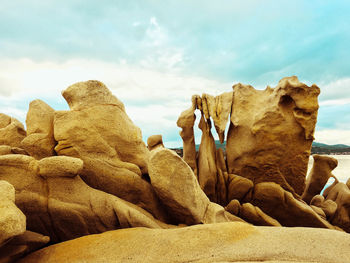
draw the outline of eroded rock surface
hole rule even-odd
[[[24,233],[20,235],[13,238],[3,246],[0,249],[0,262],[5,263],[15,262],[17,260],[30,253],[39,249],[45,245],[50,241],[50,237],[29,231],[25,231]]]
[[[101,234],[88,236],[51,246],[36,252],[19,261],[27,263],[76,262],[150,262],[154,263],[197,262],[282,262],[288,263],[295,262],[342,263],[350,261],[350,238],[348,234],[338,231],[322,229],[302,228],[259,227],[237,222],[199,225],[176,229],[151,229],[139,228],[111,231]]]
[[[237,216],[252,224],[260,226],[281,226],[281,224],[276,220],[264,213],[259,207],[254,206],[250,203],[246,203],[240,204],[239,200],[234,199],[236,200],[231,200],[231,202],[225,207],[225,211],[226,210],[232,214]]]
[[[103,83],[96,81],[88,81],[74,84],[66,89],[62,94],[70,106],[71,111],[56,111],[54,119],[54,133],[55,139],[58,143],[55,149],[58,155],[77,157],[84,161],[84,168],[80,175],[85,182],[92,187],[117,196],[133,203],[147,210],[160,219],[166,221],[166,215],[150,184],[141,178],[142,173],[147,173],[147,164],[149,156],[149,151],[142,140],[141,130],[135,126],[127,115],[124,106],[106,87]]]
[[[292,262],[349,262],[350,237],[341,230],[350,231],[350,179],[344,185],[331,174],[337,163],[332,157],[314,155],[315,162],[304,189],[307,166],[317,116],[319,88],[315,85],[309,87],[299,82],[296,77],[283,78],[275,89],[256,90],[249,85],[236,84],[233,91],[216,96],[205,94],[192,96],[192,105],[180,115],[177,124],[182,130],[184,158],[165,148],[160,134],[151,136],[147,140],[148,148],[142,140],[141,130],[135,126],[127,115],[123,104],[99,81],[79,82],[69,87],[62,93],[70,107],[70,111],[56,111],[40,100],[32,101],[27,117],[27,136],[22,124],[7,115],[0,114],[0,181],[0,201],[0,262],[11,262],[47,244],[71,240],[45,248],[26,257],[23,262],[165,262]],[[203,132],[198,154],[194,137],[195,110],[201,114],[199,129]],[[227,121],[230,125],[227,137],[226,150],[217,149],[211,127],[215,126],[220,142],[224,143]],[[329,177],[334,177],[335,182],[320,194]],[[288,226],[336,229],[341,231],[303,228],[287,228]],[[250,225],[279,226],[274,228],[256,227]],[[143,227],[126,230],[120,228]]]
[[[12,238],[16,236],[20,235],[24,233],[26,229],[26,219],[25,215],[21,211],[21,210],[16,207],[15,202],[15,190],[13,186],[8,182],[0,179],[0,248],[8,241]]]
[[[42,158],[55,155],[54,148],[56,144],[53,131],[54,109],[41,100],[33,100],[29,105],[29,109],[27,115],[26,122],[27,132],[27,136],[22,140],[21,145],[30,155],[37,159],[42,159]]]
[[[277,220],[281,225],[293,227],[298,226],[311,227],[335,229],[335,227],[323,218],[305,203],[294,198],[294,196],[289,192],[285,190],[278,184],[265,182],[265,183],[255,184],[251,203],[261,209],[264,213]]]
[[[311,199],[315,196],[321,193],[322,190],[326,184],[329,179],[332,175],[331,171],[337,168],[338,162],[335,158],[328,156],[317,155],[313,155],[314,163],[306,182],[306,186],[302,198],[305,202],[310,203]]]
[[[171,215],[173,217],[177,219],[179,223],[184,223],[189,225],[203,223],[212,223],[234,221],[242,221],[242,220],[226,212],[223,207],[211,202],[202,190],[193,172],[186,162],[179,157],[176,153],[168,149],[163,148],[159,148],[153,151],[152,151],[149,163],[149,175],[153,186],[157,194]]]
[[[330,200],[336,203],[336,210],[330,220],[331,223],[343,229],[350,234],[350,190],[347,185],[336,180],[331,186],[326,189],[323,194],[326,201]],[[333,209],[330,211],[333,211],[334,207]]]
[[[201,143],[199,147],[198,156],[198,180],[200,185],[202,189],[212,202],[217,202],[216,186],[218,181],[217,177],[216,156],[216,149],[215,142],[213,136],[211,132],[211,120],[209,119],[205,120],[204,116],[202,115],[199,125],[199,127],[202,131]]]
[[[295,191],[299,196],[304,192],[305,180],[315,125],[317,117],[319,88],[315,85],[309,87],[301,82],[295,77],[289,77],[281,80],[274,89],[268,87],[264,90],[255,90],[252,86],[239,84],[233,86],[234,92],[231,117],[231,123],[228,133],[226,150],[227,156],[228,172],[251,179],[254,183],[265,182],[274,182],[291,192]]]
[[[195,144],[194,131],[193,127],[195,122],[196,117],[194,113],[196,109],[197,105],[197,100],[199,100],[199,96],[194,95],[192,98],[192,106],[188,109],[182,112],[177,121],[177,126],[183,129],[180,133],[180,135],[183,141],[183,158],[186,163],[190,166],[196,176],[198,176],[197,165],[197,156]]]
[[[155,220],[153,216],[141,208],[117,197],[92,188],[85,184],[78,174],[83,168],[83,163],[80,159],[63,156],[50,157],[37,161],[33,157],[22,155],[5,155],[0,157],[0,179],[9,181],[16,189],[16,204],[23,212],[27,218],[27,229],[50,237],[52,242],[57,242],[71,239],[90,234],[98,233],[119,228],[140,226],[151,227],[167,227],[165,223]]]
[[[1,113],[0,114],[0,145],[8,145],[14,147],[21,147],[21,141],[25,138],[26,134],[23,124],[16,119],[5,114]]]

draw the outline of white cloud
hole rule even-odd
[[[114,95],[124,102],[127,113],[130,117],[142,130],[145,138],[153,134],[163,134],[164,141],[181,141],[176,124],[176,120],[180,113],[191,105],[191,95],[196,94],[209,93],[215,95],[231,90],[232,84],[219,82],[196,76],[182,76],[175,72],[163,73],[156,70],[145,69],[123,63],[110,63],[93,60],[70,60],[62,63],[46,62],[37,62],[27,59],[20,59],[16,60],[0,60],[0,68],[4,69],[0,73],[0,79],[6,77],[6,82],[12,84],[10,92],[5,85],[0,91],[0,111],[18,118],[23,122],[25,118],[25,113],[23,109],[28,107],[30,100],[39,98],[47,102],[55,109],[63,107],[64,102],[61,97],[61,91],[76,82],[96,79],[104,82]],[[25,107],[16,107],[16,105],[25,105]]]
[[[317,131],[316,129],[315,136],[315,141],[333,145],[334,144],[343,144],[350,145],[350,130],[345,130],[329,129],[325,129],[327,130],[323,130]]]
[[[166,30],[158,24],[157,19],[156,17],[151,17],[149,23],[149,25],[146,31],[146,36],[147,36],[146,40],[146,44],[157,47],[158,46],[165,44],[168,40],[168,38]]]
[[[48,102],[54,109],[61,109],[67,106],[60,95],[61,91],[76,82],[94,79],[104,82],[117,97],[125,103],[127,113],[130,117],[142,130],[145,138],[153,134],[163,134],[164,140],[170,142],[181,141],[176,124],[177,118],[181,112],[189,107],[191,103],[191,95],[196,94],[208,93],[214,95],[231,90],[232,83],[224,83],[197,76],[190,76],[178,73],[174,70],[163,73],[157,70],[146,69],[128,64],[124,61],[119,63],[110,63],[94,60],[87,60],[79,59],[66,61],[61,63],[51,62],[37,62],[27,59],[18,59],[14,60],[0,60],[0,111],[24,121],[26,113],[24,109],[28,107],[30,100],[38,98]],[[332,144],[342,143],[350,145],[350,130],[329,129],[315,132],[316,141]],[[320,105],[347,103],[348,99],[345,95],[334,100],[321,101]],[[333,85],[329,84],[325,89],[336,86],[335,90],[341,91],[340,87],[344,87],[346,81],[342,80]]]
[[[0,113],[3,113],[10,116],[15,118],[22,122],[24,125],[24,123],[26,116],[27,112],[23,110],[9,106],[5,106],[1,105],[0,108]]]
[[[319,103],[320,106],[330,106],[343,105],[350,104],[350,98],[340,98],[338,99],[337,99],[321,101]]]
[[[317,86],[319,86],[321,90],[320,98],[319,96],[320,101],[320,105],[342,105],[350,103],[350,91],[349,93],[350,85],[350,79],[348,76],[347,78],[343,78],[327,83],[321,83]]]

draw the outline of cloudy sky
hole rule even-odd
[[[0,111],[13,116],[24,122],[29,102],[39,97],[57,110],[69,109],[59,93],[74,82],[95,79],[104,82],[125,105],[128,115],[142,129],[145,140],[151,134],[162,134],[167,146],[181,145],[176,120],[181,111],[189,107],[191,95],[205,92],[215,95],[231,90],[232,85],[238,82],[249,84],[261,89],[269,85],[274,86],[285,76],[297,75],[299,79],[309,85],[315,83],[321,88],[319,116],[316,133],[316,141],[332,144],[341,143],[350,144],[350,1],[333,0],[273,1],[266,0],[232,1],[225,0],[209,1],[190,1],[144,0],[140,1],[34,0],[0,0]]]

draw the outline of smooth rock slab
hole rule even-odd
[[[308,228],[256,227],[244,223],[233,222],[217,224],[201,225],[168,230],[137,228],[111,231],[96,235],[91,235],[54,245],[35,252],[20,261],[26,263],[75,262],[145,262],[160,263],[185,262],[290,262],[298,262],[339,263],[350,262],[350,235],[339,231]]]

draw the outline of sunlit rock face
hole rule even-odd
[[[346,184],[340,183],[331,172],[338,165],[334,157],[314,155],[314,165],[305,183],[307,167],[317,117],[319,88],[315,85],[308,87],[295,77],[283,78],[276,87],[257,90],[250,86],[239,84],[233,86],[233,90],[216,96],[205,94],[192,96],[191,107],[182,113],[177,122],[183,142],[183,159],[174,151],[165,148],[160,134],[150,136],[145,144],[142,140],[141,131],[126,114],[123,103],[114,96],[103,83],[96,81],[78,82],[62,92],[71,110],[57,112],[41,100],[35,100],[30,105],[26,121],[27,132],[20,122],[9,116],[0,113],[0,262],[13,262],[29,254],[22,262],[55,262],[59,261],[80,262],[112,261],[133,262],[210,262],[237,261],[310,262],[350,262],[350,253],[350,236],[343,231],[350,232],[350,178]],[[194,136],[195,110],[201,113],[199,125],[202,135],[198,153]],[[225,128],[229,126],[225,150],[217,147],[212,127],[216,130],[221,144],[225,141]],[[335,183],[321,192],[330,177],[334,177]],[[46,245],[45,249],[31,253]],[[123,230],[119,228],[137,228]]]
[[[55,155],[54,148],[56,144],[54,138],[53,131],[54,109],[41,100],[34,100],[29,104],[29,108],[26,119],[27,136],[22,140],[21,145],[30,155],[37,159],[42,159],[42,158]]]
[[[21,146],[21,142],[26,136],[26,132],[24,128],[23,124],[16,119],[5,114],[1,113],[0,114],[0,145],[6,145],[14,147],[19,147]]]
[[[319,88],[315,85],[308,86],[300,82],[296,76],[283,78],[275,88],[268,87],[264,90],[257,90],[248,85],[239,84],[233,85],[233,92],[227,92],[215,97],[207,94],[192,96],[192,107],[182,113],[178,120],[178,126],[182,128],[181,135],[184,141],[184,160],[191,166],[198,178],[202,188],[212,201],[218,201],[217,184],[222,184],[222,180],[217,179],[218,170],[216,166],[215,145],[211,130],[212,123],[214,123],[220,142],[224,141],[224,132],[229,120],[226,149],[226,169],[228,174],[234,174],[249,179],[255,184],[263,182],[275,182],[294,195],[303,193],[305,186],[305,180],[317,117]],[[193,128],[194,120],[193,113],[196,108],[202,113],[199,127],[202,131],[202,137],[197,158],[194,153]],[[221,197],[222,204],[229,203],[229,199],[224,202]],[[226,176],[226,184],[229,184],[228,180]]]
[[[234,92],[230,126],[227,138],[227,158],[228,172],[236,174],[251,179],[254,183],[267,182],[275,182],[281,185],[286,190],[302,194],[304,189],[308,162],[317,118],[319,89],[316,85],[308,86],[298,81],[297,77],[289,77],[281,80],[275,88],[268,87],[264,90],[256,90],[251,86],[239,84],[233,86]]]
[[[110,91],[104,84],[98,81],[87,81],[77,83],[67,88],[62,93],[71,110],[67,111],[56,111],[54,118],[54,136],[57,143],[55,150],[57,154],[81,158],[84,162],[84,168],[80,175],[85,182],[92,187],[117,196],[140,206],[155,215],[160,219],[165,219],[164,212],[150,184],[141,178],[142,174],[147,173],[147,164],[149,156],[149,151],[143,141],[140,128],[136,126],[126,114],[124,104],[116,97]]]

